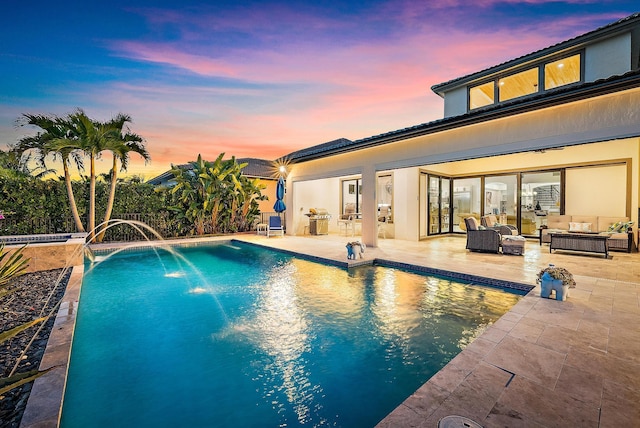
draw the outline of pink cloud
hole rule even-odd
[[[117,50],[124,56],[129,58],[138,60],[171,65],[180,68],[184,68],[198,74],[213,76],[223,76],[234,77],[237,73],[233,65],[201,55],[190,54],[171,44],[161,43],[121,42],[117,45]]]

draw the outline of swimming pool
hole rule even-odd
[[[497,289],[474,285],[382,267],[362,267],[348,270],[324,265],[248,245],[227,243],[175,249],[200,270],[202,276],[164,251],[137,250],[121,253],[101,263],[85,275],[73,344],[61,421],[61,427],[260,426],[373,426],[441,368],[464,347],[519,300],[520,296]]]

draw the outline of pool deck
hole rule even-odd
[[[548,245],[540,246],[537,240],[527,241],[524,256],[476,253],[465,250],[465,236],[444,236],[417,242],[380,239],[378,248],[367,248],[364,260],[346,260],[346,242],[359,239],[335,235],[270,237],[240,234],[233,239],[324,259],[352,266],[378,259],[534,285],[537,272],[551,263],[566,268],[574,274],[577,284],[565,302],[539,298],[539,286],[534,289],[439,372],[379,423],[378,427],[437,427],[439,419],[448,415],[462,415],[488,427],[551,427],[564,426],[601,427],[634,426],[640,419],[640,253],[611,252],[607,260],[600,255],[557,252],[550,254]],[[59,314],[41,368],[56,366],[56,371],[37,379],[21,427],[56,427],[73,325],[81,272],[74,269],[73,278]],[[95,248],[121,247],[121,245],[102,245]],[[53,337],[62,332],[62,338]]]

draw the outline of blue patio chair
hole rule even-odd
[[[278,235],[284,236],[284,229],[282,225],[282,221],[280,217],[278,216],[270,216],[269,219],[269,223],[267,229],[267,237],[271,237],[269,236],[280,234]]]

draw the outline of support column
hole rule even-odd
[[[362,242],[366,245],[372,247],[377,247],[378,232],[377,213],[377,188],[376,171],[374,165],[364,165],[362,172],[362,205],[361,209],[362,219]]]

